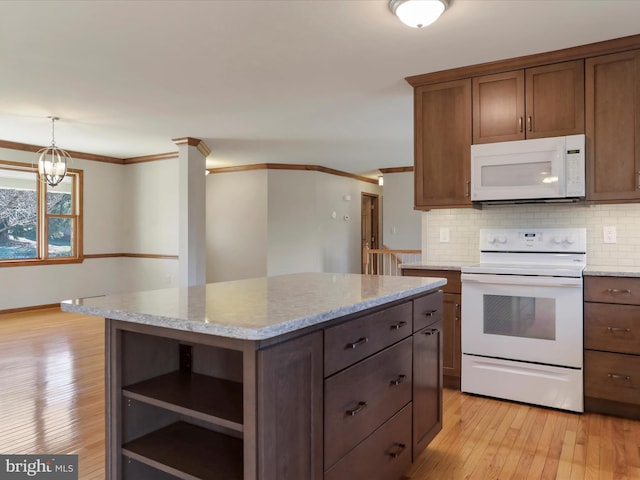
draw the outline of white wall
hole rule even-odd
[[[0,267],[0,310],[18,308],[56,303],[64,299],[109,293],[122,289],[122,258],[109,258],[107,259],[86,260],[79,264],[30,266],[18,267]],[[122,232],[120,226],[122,211],[122,181],[123,167],[119,165],[73,159],[69,167],[84,170],[84,253],[105,253],[120,252]],[[35,153],[0,148],[0,159],[30,164],[34,162]]]
[[[175,161],[167,160],[125,166],[117,164],[74,159],[69,167],[83,170],[83,250],[85,255],[97,254],[132,253],[177,255],[177,184],[175,180]],[[145,289],[162,288],[170,285],[177,276],[178,259],[158,259],[110,257],[106,258],[87,259],[77,264],[12,267],[0,267],[0,310],[51,304],[67,299]],[[34,153],[0,148],[0,159],[31,164],[35,157]]]
[[[207,259],[207,282],[215,282],[265,276],[267,272],[266,258],[267,254],[267,170],[251,170],[247,171],[220,173],[207,176],[207,227],[206,231]]]
[[[587,206],[583,204],[568,204],[566,205],[534,205],[496,206],[486,207],[481,210],[471,209],[440,209],[422,213],[422,239],[423,259],[428,262],[441,262],[465,264],[476,263],[479,258],[479,228],[556,227],[587,227],[587,262],[591,265],[618,265],[640,266],[640,204],[601,205]],[[617,244],[603,244],[603,226],[617,226]],[[450,243],[439,243],[439,231],[442,226],[450,229]]]
[[[383,234],[383,244],[392,249],[421,249],[421,225],[422,219],[421,212],[414,210],[414,176],[413,172],[384,173],[384,175]]]
[[[362,192],[380,194],[380,187],[370,183],[315,171],[271,169],[209,174],[207,186],[207,220],[208,282],[308,271],[347,272],[359,272],[361,259],[360,246],[360,201]],[[350,195],[351,201],[344,200]],[[335,210],[336,218],[331,217]]]

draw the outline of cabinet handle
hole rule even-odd
[[[527,121],[527,128],[530,133],[532,130],[532,116],[528,116]]]
[[[472,182],[468,181],[466,183],[466,194],[465,194],[467,198],[470,198],[471,194],[471,183]],[[639,184],[640,186],[640,181]]]
[[[367,407],[367,402],[361,401],[356,408],[351,410],[347,410],[346,413],[351,416],[354,416],[361,412],[363,409]]]
[[[607,330],[612,333],[617,332],[621,332],[628,333],[632,332],[630,328],[617,327],[613,327],[609,326],[608,328],[607,326]]]
[[[606,290],[608,293],[615,294],[631,294],[631,290],[629,289],[621,289],[613,288],[609,288]]]
[[[399,322],[391,325],[390,328],[392,330],[398,330],[403,327],[407,325],[407,322],[405,321],[401,321]]]
[[[400,374],[402,375],[398,375],[397,379],[393,380],[390,381],[390,385],[395,386],[399,385],[400,384],[406,379],[406,375]]]
[[[460,309],[461,305],[459,304],[455,304],[455,320],[460,320],[461,315],[460,314]]]
[[[437,310],[430,310],[432,311],[424,312],[423,314],[424,316],[429,317],[430,317],[437,313]]]
[[[345,347],[347,349],[354,349],[360,345],[366,344],[368,342],[368,338],[366,337],[362,337],[355,342],[347,344]]]
[[[519,131],[521,134],[523,131],[523,117],[519,117],[518,121],[518,125]]]
[[[609,373],[607,374],[608,378],[610,378],[615,380],[618,379],[624,379],[625,381],[630,382],[631,381],[631,377],[626,375],[622,375],[618,374]]]
[[[637,174],[637,189],[640,190],[640,171],[638,171]]]
[[[392,448],[396,449],[395,450],[388,452],[388,455],[395,459],[399,457],[402,452],[406,449],[406,444],[400,443],[395,442]]]
[[[439,330],[435,329],[431,329],[424,332],[424,335],[431,336],[436,334],[439,333]]]

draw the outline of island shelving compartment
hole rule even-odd
[[[111,459],[112,468],[122,471],[123,478],[243,479],[243,351],[189,341],[185,338],[170,338],[174,336],[186,337],[183,332],[162,330],[162,336],[128,330],[132,325],[111,320],[111,352],[120,359],[110,376],[116,403],[120,405],[121,423],[112,425],[112,434],[121,446],[121,454]],[[207,341],[206,336],[200,336],[199,341]],[[137,326],[137,330],[154,328]]]

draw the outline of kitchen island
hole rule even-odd
[[[64,301],[61,309],[106,318],[107,454],[108,479],[240,479],[283,480],[367,478],[397,480],[442,427],[442,356],[441,347],[442,293],[437,289],[446,283],[446,279],[372,276],[349,274],[306,273]]]

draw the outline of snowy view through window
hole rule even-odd
[[[43,253],[38,251],[38,242],[40,237],[39,226],[44,225],[38,215],[38,181],[37,174],[30,171],[8,170],[0,170],[0,260],[38,259],[43,257]],[[49,258],[72,256],[74,219],[67,217],[73,214],[73,200],[71,192],[72,179],[69,177],[66,188],[63,184],[60,192],[50,189],[46,190],[46,215],[42,215],[46,218],[47,232],[46,245],[41,246]],[[44,192],[45,185],[40,185]]]

